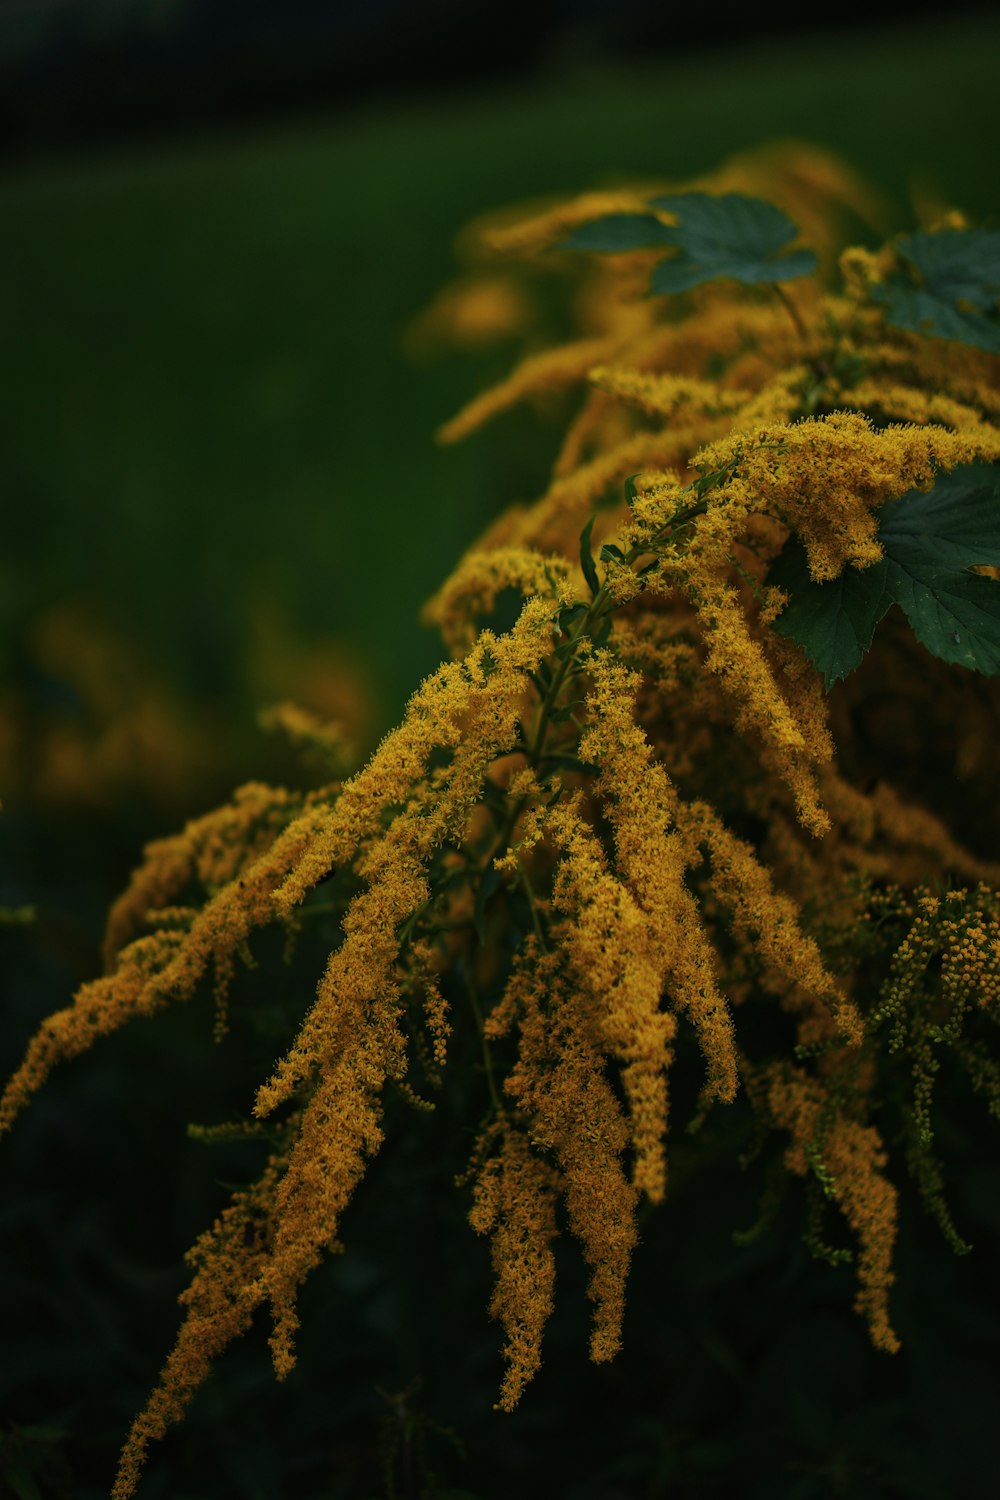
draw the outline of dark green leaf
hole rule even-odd
[[[775,630],[799,643],[824,676],[827,689],[857,667],[871,644],[875,628],[894,600],[886,588],[886,563],[862,571],[847,567],[838,579],[822,584],[815,583],[809,574],[805,551],[799,540],[791,538],[772,567],[766,580],[787,592],[791,600],[775,623]]]
[[[619,213],[593,220],[576,228],[558,247],[604,253],[619,253],[639,249],[675,244],[674,230],[651,214]]]
[[[919,640],[935,655],[942,659],[991,676],[1000,675],[1000,583],[990,578],[940,567],[931,563],[926,565],[893,566],[892,588]]]
[[[896,249],[904,264],[883,283],[873,288],[872,295],[883,307],[887,321],[894,326],[936,337],[950,339],[1000,354],[1000,318],[996,309],[1000,292],[1000,232],[981,230],[943,230],[934,232],[919,232],[896,240]]]
[[[679,252],[676,257],[660,261],[652,272],[651,288],[654,293],[672,293],[687,290],[706,281],[724,277],[749,284],[773,283],[808,275],[816,269],[816,256],[809,250],[788,251],[784,248],[797,234],[796,226],[779,210],[767,202],[737,194],[713,195],[695,193],[660,197],[652,200],[653,206],[665,210],[678,219],[674,242]]]
[[[580,535],[580,556],[583,573],[593,596],[598,593],[600,585],[591,548],[591,535],[595,518],[592,516]]]
[[[916,491],[884,506],[879,536],[891,568],[890,587],[922,643],[938,657],[993,676],[1000,671],[1000,587],[995,580],[963,571],[971,565],[1000,561],[1000,468],[970,464],[940,478],[929,492]]]
[[[764,262],[757,262],[736,253],[698,260],[684,255],[662,260],[655,266],[651,275],[650,286],[653,293],[663,295],[679,293],[715,279],[728,278],[747,284],[772,284],[811,275],[815,271],[817,263],[813,252],[801,249]]]
[[[719,469],[707,472],[694,481],[694,488],[697,495],[701,497],[724,484],[731,476],[733,465],[729,464]]]
[[[967,571],[969,566],[1000,561],[1000,467],[970,464],[939,478],[930,491],[914,491],[884,506],[878,534],[885,560],[866,570],[847,568],[837,580],[818,585],[809,576],[804,549],[798,539],[791,539],[771,569],[767,580],[787,591],[791,600],[774,625],[777,631],[797,641],[824,675],[827,688],[856,667],[871,644],[874,628],[894,601],[902,607],[918,639],[937,657],[989,675],[1000,675],[1000,583]]]
[[[624,560],[624,555],[621,550],[616,544],[611,543],[607,543],[602,546],[600,554],[600,560],[606,562]]]
[[[561,607],[557,613],[557,621],[562,632],[567,635],[571,626],[587,613],[587,606],[579,601],[572,604]]]
[[[624,497],[627,504],[630,508],[634,506],[638,498],[638,492],[635,483],[638,474],[634,474],[625,478],[624,485]]]
[[[965,465],[939,477],[929,491],[914,491],[882,507],[878,539],[897,562],[935,560],[960,568],[995,562],[1000,558],[1000,467],[984,464]]]
[[[538,692],[544,697],[548,690],[551,683],[551,672],[547,661],[542,661],[536,671],[527,669],[525,674],[532,682]]]
[[[605,645],[611,634],[612,623],[611,614],[604,614],[596,623],[590,633],[592,644],[599,647]]]

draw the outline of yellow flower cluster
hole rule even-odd
[[[522,1119],[525,1141],[512,1149],[511,1126],[507,1129],[504,1157],[513,1149],[524,1167],[533,1153],[542,1153],[550,1166],[545,1173],[534,1167],[528,1177],[536,1196],[557,1193],[564,1198],[569,1226],[582,1245],[591,1273],[588,1294],[595,1306],[590,1355],[599,1362],[611,1358],[619,1347],[626,1275],[636,1239],[634,1216],[636,1192],[623,1171],[621,1156],[628,1139],[628,1125],[602,1068],[601,1022],[589,995],[578,993],[561,977],[559,956],[540,952],[532,940],[515,966],[501,1002],[488,1020],[486,1034],[492,1041],[506,1035],[516,1019],[519,1044],[517,1061],[504,1086]],[[502,1240],[493,1246],[498,1278],[493,1310],[508,1334],[508,1367],[500,1404],[511,1409],[540,1360],[540,1342],[545,1320],[538,1318],[549,1275],[538,1289],[522,1284],[523,1262],[506,1266]],[[479,1178],[480,1192],[487,1191],[497,1168],[488,1162]],[[492,1226],[477,1204],[471,1221],[480,1232]],[[534,1223],[550,1223],[545,1202],[536,1204]],[[525,1233],[514,1223],[500,1221],[500,1236]],[[520,1210],[522,1225],[528,1208],[521,1199]],[[502,1179],[510,1171],[502,1158]],[[538,1242],[532,1254],[542,1257]]]
[[[821,1083],[797,1068],[778,1067],[768,1077],[768,1101],[776,1125],[792,1137],[785,1159],[790,1171],[804,1177],[819,1166],[826,1191],[838,1205],[859,1243],[857,1308],[867,1319],[874,1344],[888,1352],[896,1352],[900,1345],[888,1318],[888,1294],[894,1278],[891,1268],[893,1247],[897,1230],[897,1192],[882,1171],[889,1159],[878,1131],[836,1110],[828,1120],[829,1098]]]
[[[726,507],[712,507],[698,533],[699,550],[710,558],[733,540],[726,521],[743,519],[755,511],[769,512],[798,534],[805,547],[813,577],[820,582],[837,577],[846,565],[863,568],[880,560],[882,553],[876,539],[877,510],[884,502],[915,488],[928,489],[937,473],[963,463],[1000,458],[1000,435],[973,414],[958,434],[931,424],[874,428],[870,419],[860,412],[839,411],[827,417],[760,427],[749,440],[741,433],[703,448],[691,462],[704,473],[731,467],[734,472],[725,485]],[[963,408],[951,402],[948,414],[954,419]]]
[[[490,1158],[476,1179],[470,1225],[479,1233],[491,1234],[495,1286],[489,1312],[503,1327],[508,1338],[503,1351],[508,1367],[498,1403],[503,1410],[512,1410],[541,1363],[541,1340],[554,1303],[555,1261],[552,1245],[557,1235],[555,1173],[533,1150],[522,1132],[512,1129],[505,1131],[500,1155]]]
[[[498,594],[504,589],[514,588],[524,596],[548,596],[561,603],[570,602],[574,594],[569,586],[571,574],[565,558],[556,555],[546,556],[524,547],[499,546],[467,555],[444,587],[424,608],[425,622],[436,626],[453,655],[464,655],[471,647],[477,634],[476,620],[491,616]]]
[[[656,997],[665,988],[694,1027],[708,1068],[704,1099],[732,1100],[737,1090],[737,1071],[731,1017],[716,982],[715,961],[694,900],[683,881],[688,849],[674,825],[678,800],[662,766],[655,761],[642,728],[635,723],[632,711],[637,680],[608,653],[597,653],[592,666],[591,721],[580,742],[580,756],[600,768],[594,787],[613,832],[617,869],[634,895],[643,915]]]
[[[133,1426],[123,1447],[111,1500],[128,1500],[136,1488],[150,1442],[160,1441],[171,1425],[182,1417],[192,1397],[210,1373],[213,1362],[233,1340],[247,1332],[260,1299],[254,1288],[268,1254],[270,1241],[274,1231],[275,1191],[286,1160],[282,1148],[272,1153],[259,1179],[247,1189],[236,1193],[210,1230],[202,1234],[185,1258],[194,1271],[191,1282],[179,1298],[186,1315],[174,1347],[165,1364],[158,1384]]]
[[[131,1495],[147,1446],[178,1418],[218,1352],[268,1305],[277,1375],[293,1366],[298,1287],[336,1241],[343,1212],[384,1132],[386,1086],[424,1108],[407,1074],[416,1061],[431,1081],[453,1061],[452,1032],[469,1034],[482,1056],[482,1109],[471,1167],[473,1229],[491,1238],[494,1316],[503,1327],[506,1367],[498,1405],[510,1411],[537,1370],[554,1295],[554,1242],[562,1215],[589,1265],[593,1359],[617,1352],[639,1203],[667,1197],[670,1075],[691,1066],[702,1083],[697,1112],[733,1101],[742,1081],[759,1126],[790,1135],[784,1163],[836,1202],[859,1244],[857,1302],[880,1349],[897,1347],[887,1311],[897,1207],[883,1138],[870,1123],[888,1066],[882,1025],[909,1055],[915,1079],[906,1163],[948,1232],[934,1166],[925,1152],[937,1026],[975,1083],[1000,1100],[1000,1070],[962,1021],[997,1010],[1000,952],[991,753],[1000,719],[995,685],[925,661],[890,618],[861,669],[830,696],[800,649],[773,628],[786,601],[766,577],[789,534],[800,538],[817,582],[877,563],[880,507],[960,463],[1000,459],[1000,361],[888,329],[865,295],[882,262],[855,256],[841,297],[799,283],[780,295],[723,284],[698,288],[673,304],[643,296],[649,254],[571,259],[548,249],[576,224],[644,202],[631,188],[477,230],[480,252],[575,269],[579,325],[566,345],[530,355],[442,431],[452,441],[525,398],[577,389],[581,399],[542,495],[496,520],[427,607],[452,657],[417,689],[402,721],[355,776],[305,796],[251,784],[224,807],[153,846],[108,920],[108,972],[42,1025],[0,1105],[2,1129],[58,1063],[131,1018],[193,995],[209,975],[223,991],[257,927],[304,922],[311,892],[328,881],[342,896],[340,931],[300,1030],[256,1096],[255,1118],[281,1141],[258,1183],[240,1192],[196,1247],[180,1339],[124,1451],[115,1500]],[[832,262],[838,207],[877,213],[859,184],[822,154],[789,152],[731,163],[707,188],[760,192],[766,179]],[[939,749],[920,719],[933,711],[947,721],[955,785],[938,794]],[[503,634],[487,625],[504,590],[524,599],[517,625]],[[309,742],[323,727],[284,708],[281,722]],[[931,897],[930,881],[978,886]]]

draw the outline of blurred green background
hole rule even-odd
[[[254,726],[259,706],[341,668],[370,695],[369,741],[397,719],[407,695],[439,658],[437,642],[416,623],[420,605],[491,515],[540,489],[556,438],[514,414],[457,450],[434,447],[433,429],[511,360],[513,349],[418,362],[403,356],[404,331],[456,269],[451,242],[469,218],[506,202],[639,176],[687,177],[762,142],[791,137],[833,147],[886,194],[897,228],[913,223],[913,197],[996,215],[998,22],[983,17],[693,53],[640,66],[564,63],[545,74],[417,99],[169,138],[46,148],[0,166],[1,475],[0,748],[17,773],[1,791],[0,906],[36,905],[35,924],[2,929],[5,1072],[39,1020],[96,970],[101,914],[146,839],[211,806],[234,781],[283,769]],[[701,1186],[681,1183],[669,1214],[650,1224],[634,1297],[633,1347],[609,1374],[583,1362],[581,1271],[573,1265],[537,1400],[501,1431],[489,1410],[498,1370],[484,1246],[469,1248],[444,1125],[403,1132],[352,1210],[353,1252],[322,1272],[306,1296],[304,1373],[276,1392],[259,1342],[230,1356],[141,1494],[178,1500],[389,1495],[380,1460],[394,1443],[389,1392],[423,1376],[415,1402],[433,1466],[484,1497],[732,1496],[976,1496],[997,1382],[985,1261],[954,1263],[919,1219],[911,1227],[900,1329],[916,1350],[886,1371],[850,1313],[851,1279],[788,1253],[795,1228],[748,1256],[728,1249],[728,1229],[753,1219],[757,1186],[721,1165]],[[245,1170],[184,1141],[184,1122],[243,1108],[270,1040],[235,1045],[235,1061],[210,1050],[207,1008],[120,1036],[58,1076],[4,1149],[4,1350],[0,1360],[0,1495],[85,1499],[105,1494],[115,1449],[171,1338],[181,1252],[216,1211],[222,1181]],[[163,700],[141,743],[164,784],[110,774],[100,797],[73,801],[73,756],[63,755],[59,798],[31,794],[41,737],[70,731],[94,711],[73,674],[95,619],[103,632],[87,668],[112,708],[156,681]],[[957,1194],[973,1239],[999,1230],[985,1173],[971,1160]],[[176,719],[204,757],[195,768],[157,740]],[[472,1453],[465,1466],[434,1422],[460,1427]],[[137,753],[131,741],[107,750],[113,772]],[[956,1171],[974,1127],[954,1125]]]
[[[832,146],[888,194],[899,227],[910,225],[912,187],[980,216],[994,211],[998,124],[994,94],[1000,27],[985,23],[877,31],[802,46],[767,45],[630,71],[593,69],[415,103],[224,136],[94,151],[9,166],[0,177],[0,308],[4,370],[0,433],[5,518],[0,577],[3,640],[8,644],[39,607],[72,593],[92,598],[190,691],[217,698],[235,715],[248,710],[237,694],[252,608],[263,600],[297,632],[348,637],[365,657],[385,729],[438,651],[414,625],[420,604],[491,513],[541,483],[545,449],[513,453],[503,425],[462,450],[436,450],[432,430],[498,368],[458,359],[415,367],[401,356],[402,331],[455,269],[450,244],[463,223],[481,211],[536,194],[570,192],[628,175],[684,176],[709,170],[735,151],[788,135]]]

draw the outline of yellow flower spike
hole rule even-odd
[[[252,782],[237,791],[232,802],[188,824],[182,834],[155,841],[146,847],[144,862],[133,875],[128,887],[110,908],[104,944],[105,967],[110,970],[119,951],[140,931],[150,912],[169,903],[195,879],[206,889],[224,887],[270,845],[277,831],[294,819],[304,803],[302,798],[283,789]]]
[[[500,1155],[485,1160],[476,1179],[470,1223],[478,1233],[491,1235],[495,1285],[489,1307],[490,1314],[503,1326],[506,1340],[503,1353],[507,1366],[497,1406],[504,1411],[512,1411],[540,1365],[542,1335],[554,1305],[555,1261],[552,1246],[557,1234],[555,1185],[558,1175],[531,1148],[523,1133],[510,1126],[504,1132]]]
[[[792,1010],[820,1007],[848,1041],[859,1044],[864,1030],[860,1014],[825,966],[816,942],[802,930],[800,909],[791,897],[775,889],[770,872],[761,864],[750,845],[727,829],[715,810],[701,801],[680,805],[676,818],[683,833],[708,851],[710,859],[709,886],[731,912],[734,933],[742,942],[754,945],[774,974],[774,980]]]
[[[591,366],[615,353],[616,341],[605,338],[585,340],[528,357],[501,383],[482,393],[438,430],[438,441],[445,444],[458,442],[496,416],[516,405],[526,397],[565,389],[583,381]]]
[[[525,1123],[531,1147],[553,1162],[558,1175],[551,1179],[565,1203],[570,1230],[580,1242],[591,1273],[587,1293],[594,1305],[590,1357],[599,1362],[612,1358],[620,1344],[626,1277],[636,1240],[635,1213],[637,1191],[625,1175],[621,1158],[629,1137],[629,1127],[602,1067],[604,1049],[600,1020],[591,997],[577,993],[559,978],[560,954],[541,954],[530,939],[509,980],[502,1005],[508,1019],[518,1016],[519,1056],[503,1087]]]
[[[704,1099],[732,1100],[737,1090],[738,1072],[730,1013],[716,983],[716,960],[695,902],[684,880],[689,853],[675,827],[678,797],[662,766],[653,759],[646,735],[632,717],[638,679],[608,653],[598,651],[592,661],[593,688],[588,700],[590,722],[580,742],[580,756],[601,768],[595,785],[614,833],[617,870],[632,891],[648,926],[648,941],[675,1005],[688,1015],[697,1033],[707,1067]]]
[[[897,1231],[897,1192],[883,1172],[889,1158],[878,1131],[836,1112],[831,1125],[821,1133],[821,1116],[827,1102],[822,1085],[798,1068],[775,1068],[768,1076],[768,1101],[776,1124],[791,1133],[792,1141],[785,1158],[790,1171],[805,1177],[811,1169],[811,1156],[817,1142],[828,1179],[828,1189],[859,1241],[857,1310],[866,1317],[874,1346],[887,1352],[896,1352],[900,1346],[889,1319],[888,1295],[895,1278],[891,1270],[892,1254]]]
[[[555,603],[571,602],[570,570],[564,558],[556,554],[544,554],[526,547],[501,546],[485,551],[474,551],[467,554],[444,586],[424,609],[424,622],[437,626],[453,655],[466,654],[477,635],[476,616],[489,616],[500,591],[514,587],[526,596],[538,595],[549,598]]]
[[[507,210],[502,217],[508,222],[496,222],[496,214],[472,227],[470,237],[493,253],[509,253],[532,256],[566,236],[571,230],[593,219],[614,213],[644,211],[645,201],[637,189],[610,192],[589,192],[569,201],[562,201],[524,216],[524,210]]]
[[[120,1457],[111,1500],[129,1500],[137,1485],[150,1443],[162,1440],[170,1426],[180,1420],[195,1393],[208,1376],[214,1362],[230,1343],[248,1331],[261,1297],[257,1279],[267,1259],[275,1221],[277,1183],[286,1162],[286,1146],[273,1152],[260,1178],[248,1189],[238,1192],[210,1229],[201,1235],[185,1258],[194,1271],[191,1283],[179,1297],[186,1313],[176,1343],[164,1366],[159,1383],[132,1426]],[[287,1140],[294,1122],[289,1122]]]

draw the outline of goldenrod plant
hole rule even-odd
[[[747,1170],[775,1144],[779,1178],[803,1195],[803,1235],[816,1256],[853,1263],[857,1311],[887,1359],[899,1348],[892,1299],[898,1195],[908,1180],[957,1252],[967,1249],[935,1144],[935,1081],[943,1060],[999,1116],[1000,873],[993,753],[1000,740],[1000,318],[1000,235],[958,219],[836,258],[836,209],[871,217],[854,181],[817,154],[740,166],[691,190],[603,192],[479,229],[490,328],[509,311],[529,340],[531,297],[504,293],[525,266],[568,278],[571,337],[526,359],[443,429],[453,441],[522,399],[553,403],[569,420],[546,492],[509,510],[459,563],[427,608],[450,653],[362,769],[305,794],[258,784],[150,848],[107,922],[106,972],[42,1024],[2,1099],[5,1128],[61,1063],[133,1019],[212,991],[220,1038],[260,930],[273,924],[316,952],[316,998],[243,1119],[197,1132],[258,1138],[263,1163],[193,1246],[178,1339],[122,1450],[114,1500],[133,1495],[150,1447],[180,1418],[218,1356],[266,1310],[278,1379],[294,1366],[299,1287],[340,1240],[343,1214],[386,1130],[386,1097],[421,1111],[449,1108],[448,1071],[464,1070],[469,1113],[454,1122],[454,1173],[473,1231],[489,1237],[505,1368],[496,1403],[505,1413],[529,1398],[555,1299],[556,1236],[568,1229],[588,1265],[592,1360],[616,1356],[640,1218],[669,1194],[671,1076],[700,1056],[697,1100],[676,1125],[696,1150],[711,1118],[745,1101]],[[319,753],[339,754],[335,735],[282,711]],[[479,272],[441,302],[455,328]],[[761,1186],[762,1225],[775,1199],[773,1173]]]

